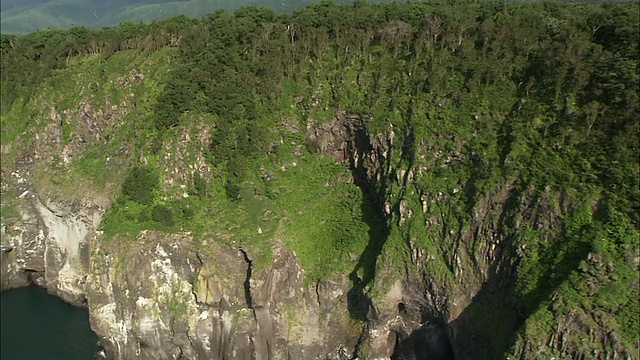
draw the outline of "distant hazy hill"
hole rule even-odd
[[[25,33],[48,28],[66,28],[76,25],[91,27],[99,27],[115,25],[125,21],[149,21],[177,14],[184,14],[191,17],[198,17],[204,14],[220,9],[232,9],[252,5],[266,6],[280,12],[288,12],[301,8],[314,1],[310,0],[180,0],[176,1],[158,0],[1,0],[0,5],[1,33]],[[348,2],[348,0],[336,0],[336,2]]]

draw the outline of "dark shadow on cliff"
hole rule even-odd
[[[369,135],[364,127],[358,127],[353,132],[355,146],[350,155],[350,163],[355,184],[361,189],[363,196],[361,207],[363,219],[369,228],[368,235],[369,240],[365,249],[360,256],[356,265],[349,276],[352,286],[347,295],[348,309],[351,317],[358,320],[365,321],[369,319],[369,313],[372,308],[372,303],[365,290],[375,277],[375,271],[378,258],[389,235],[386,216],[384,211],[385,191],[387,184],[387,176],[380,176],[380,183],[376,183],[376,176],[371,176],[372,170],[366,167],[362,161],[358,162],[354,161],[354,152],[356,152],[361,160],[368,154],[381,151],[375,148],[371,143]],[[386,164],[377,164],[375,171],[381,173],[385,171],[381,168]],[[377,159],[383,158],[379,153]]]
[[[365,291],[368,285],[374,280],[377,260],[389,236],[388,218],[385,209],[386,194],[388,182],[396,178],[400,183],[400,193],[396,198],[396,202],[391,204],[393,213],[400,213],[400,202],[403,198],[406,187],[414,164],[416,140],[414,129],[410,127],[404,132],[401,157],[401,164],[408,169],[401,178],[394,171],[389,168],[389,163],[380,163],[374,166],[375,172],[367,168],[362,163],[354,161],[353,152],[350,156],[351,167],[354,180],[363,192],[362,213],[365,221],[369,226],[369,241],[350,276],[352,287],[348,293],[348,307],[351,317],[363,321],[375,319],[376,315],[369,312],[375,310],[372,306],[371,300]],[[371,143],[371,138],[364,127],[359,127],[353,132],[355,144],[355,150],[361,160],[366,154],[377,153],[376,159],[384,159],[381,147],[374,147]],[[391,157],[392,146],[389,142],[387,157]],[[412,107],[410,105],[407,116],[412,117]]]
[[[586,259],[593,246],[588,242],[572,240],[564,233],[551,240],[550,244],[540,254],[540,276],[531,290],[521,294],[516,285],[516,268],[523,260],[522,256],[530,256],[525,249],[514,244],[514,235],[506,236],[497,248],[497,261],[489,268],[489,277],[470,303],[455,320],[446,325],[449,338],[456,360],[483,360],[504,359],[515,344],[518,333],[525,322],[541,305],[551,300],[560,285],[568,279],[571,273],[578,269],[580,262]],[[421,346],[413,346],[409,343],[414,335],[419,337],[424,327],[411,334],[408,339],[400,342],[396,347],[396,351],[403,351],[401,356],[396,356],[393,360],[424,359],[420,355],[422,350]],[[511,196],[505,209],[514,204],[519,196]],[[511,223],[507,218],[505,225]]]
[[[483,359],[476,354],[487,354],[484,359],[504,358],[509,350],[514,346],[517,339],[517,334],[523,324],[543,303],[550,301],[558,288],[579,265],[580,261],[586,258],[591,249],[590,244],[581,243],[569,249],[563,249],[563,236],[553,241],[547,252],[547,256],[558,255],[549,258],[541,264],[545,270],[537,282],[535,288],[527,293],[523,294],[517,291],[515,282],[516,276],[514,267],[509,264],[509,259],[518,258],[517,249],[512,247],[506,251],[508,255],[504,259],[497,270],[482,287],[471,303],[456,320],[449,324],[449,328],[453,331],[454,341],[457,346],[456,353],[465,354],[459,359]]]
[[[244,283],[243,282],[245,299],[247,308],[253,309],[253,307],[250,282],[252,274],[253,266],[253,261],[249,257],[247,253],[243,248],[239,248],[239,252],[240,251],[247,265],[246,275]]]
[[[437,325],[427,325],[413,332],[406,338],[401,340],[397,339],[395,350],[390,360],[454,360],[454,354],[445,329]]]
[[[375,277],[376,264],[379,256],[388,237],[389,233],[385,220],[374,210],[376,209],[367,198],[365,194],[361,208],[364,219],[369,227],[368,235],[369,241],[365,249],[361,255],[355,267],[349,276],[352,286],[347,295],[348,305],[349,312],[352,318],[363,321],[369,319],[369,313],[372,308],[372,304],[370,299],[364,289],[372,282]]]

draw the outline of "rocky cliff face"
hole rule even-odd
[[[572,195],[549,186],[539,189],[514,174],[479,191],[472,178],[440,188],[430,185],[434,171],[453,171],[463,164],[478,162],[473,152],[463,152],[464,141],[447,137],[448,147],[437,147],[438,139],[417,138],[412,128],[370,131],[370,118],[338,111],[327,121],[308,120],[303,135],[293,120],[282,121],[284,134],[272,149],[304,135],[304,143],[292,143],[294,155],[281,172],[301,159],[303,144],[310,152],[322,154],[349,168],[351,179],[337,180],[358,185],[371,207],[380,233],[371,234],[362,254],[349,254],[354,268],[319,281],[311,281],[299,258],[276,233],[267,240],[274,257],[267,263],[254,262],[255,249],[219,240],[215,234],[196,237],[187,232],[172,234],[144,230],[130,239],[105,237],[98,225],[116,195],[113,184],[90,188],[67,172],[88,150],[110,145],[108,135],[127,130],[122,118],[135,107],[127,97],[118,104],[90,105],[84,101],[71,110],[59,111],[51,105],[27,142],[2,144],[2,154],[13,159],[2,164],[2,290],[34,283],[73,304],[89,306],[92,325],[110,359],[382,359],[409,360],[434,359],[494,359],[510,352],[525,360],[556,355],[574,359],[634,356],[613,328],[615,311],[573,307],[557,288],[563,281],[585,287],[591,297],[616,280],[616,267],[638,268],[637,248],[623,248],[625,262],[616,264],[592,247],[578,246],[563,248],[567,217],[577,209]],[[188,185],[195,173],[209,182],[218,175],[204,156],[212,138],[212,127],[202,120],[156,147],[166,199],[184,199],[190,196]],[[109,172],[120,172],[128,158],[145,165],[149,160],[125,139],[100,159]],[[550,263],[544,283],[533,284],[523,296],[521,281],[526,262],[545,255],[567,266]],[[137,69],[119,77],[112,83],[134,91],[148,79]],[[523,234],[533,233],[558,256],[541,253]],[[595,197],[585,211],[591,216],[603,205]],[[551,299],[548,313],[535,312],[542,299]],[[265,168],[267,182],[277,175]],[[551,323],[557,326],[536,331],[539,326]],[[468,215],[467,221],[460,221],[460,211]]]
[[[60,297],[66,301],[76,305],[85,305],[85,290],[86,270],[89,260],[89,248],[85,238],[94,231],[99,223],[104,210],[98,207],[84,204],[74,206],[43,199],[31,191],[24,189],[19,197],[20,201],[17,207],[21,220],[8,224],[2,224],[2,289],[4,290],[33,283],[48,289],[49,293]]]
[[[12,143],[3,143],[2,155],[6,160],[18,156],[16,162],[2,164],[2,200],[3,210],[2,239],[2,290],[25,285],[30,282],[46,288],[50,293],[76,305],[85,305],[85,290],[86,270],[89,264],[89,248],[85,239],[96,230],[112,196],[107,187],[98,192],[88,192],[76,183],[67,183],[69,178],[57,178],[58,172],[42,172],[43,167],[51,165],[63,168],[74,158],[82,158],[83,152],[91,144],[104,142],[99,133],[105,130],[106,124],[115,124],[119,117],[110,103],[106,105],[108,109],[105,115],[101,110],[96,111],[88,104],[82,103],[73,111],[65,111],[61,115],[54,106],[49,108],[43,126],[34,130],[34,134],[24,134],[26,145],[16,141]],[[63,122],[72,122],[78,125],[78,134],[66,145],[63,141]],[[63,187],[70,194],[60,195]]]
[[[548,187],[541,191],[532,186],[522,189],[517,186],[519,179],[515,178],[496,184],[493,190],[471,201],[472,218],[469,224],[461,228],[451,224],[443,212],[434,212],[460,191],[473,192],[471,188],[454,190],[449,194],[423,192],[413,181],[430,170],[424,152],[429,150],[427,146],[416,147],[412,131],[397,136],[391,128],[384,134],[368,134],[365,119],[338,112],[332,121],[319,126],[309,126],[306,137],[309,150],[319,152],[350,164],[356,182],[379,209],[380,220],[398,228],[419,218],[418,227],[438,230],[441,245],[431,249],[419,244],[419,239],[406,230],[400,235],[406,243],[400,248],[387,244],[390,234],[380,242],[371,242],[360,258],[375,257],[378,264],[388,264],[398,251],[403,253],[402,265],[395,267],[356,268],[352,274],[349,309],[351,316],[366,322],[356,352],[365,358],[386,359],[494,359],[511,350],[521,358],[538,358],[553,354],[573,359],[622,357],[634,358],[631,350],[622,346],[606,321],[592,322],[584,309],[569,314],[558,311],[558,325],[543,342],[533,344],[531,339],[517,332],[532,314],[523,307],[524,298],[517,292],[518,266],[535,253],[516,234],[519,229],[531,229],[539,235],[544,243],[557,244],[565,230],[565,216],[576,210],[569,194]],[[567,262],[598,258],[602,267],[602,259],[588,249],[577,249],[565,257]],[[590,351],[583,350],[569,338],[581,333],[587,335],[598,344]],[[447,157],[443,166],[454,166],[463,160],[456,152],[448,153],[437,150],[436,157]],[[557,310],[564,302],[556,291],[551,306]],[[628,257],[628,267],[638,269],[638,255]],[[550,297],[552,284],[540,284],[539,291]],[[372,295],[371,288],[386,289],[382,294]],[[589,212],[597,211],[598,204],[594,202]],[[611,314],[600,313],[602,317],[611,319]],[[505,223],[512,224],[513,228],[505,228]],[[571,277],[568,272],[558,277]]]
[[[501,228],[500,219],[509,215],[507,205],[516,200],[515,226],[530,226],[551,241],[562,231],[561,215],[572,207],[571,200],[549,189],[537,196],[532,189],[517,192],[514,181],[503,183],[475,202],[473,222],[460,232],[446,231],[441,241],[454,245],[452,252],[443,255],[416,245],[415,239],[407,238],[405,262],[398,269],[360,265],[350,275],[310,284],[304,281],[306,274],[293,253],[281,244],[273,246],[274,261],[263,269],[254,269],[251,253],[241,248],[210,243],[205,253],[192,236],[142,232],[134,244],[106,240],[96,228],[104,211],[99,205],[68,204],[42,199],[25,185],[28,181],[15,171],[11,184],[18,195],[21,220],[3,227],[2,278],[3,289],[34,283],[47,288],[50,292],[76,305],[89,304],[91,322],[110,359],[216,358],[221,359],[343,359],[358,357],[376,359],[489,359],[502,348],[492,339],[497,335],[515,344],[518,336],[513,333],[526,319],[518,306],[514,280],[515,267],[526,252],[526,245],[516,246],[513,237]],[[430,200],[427,194],[416,195],[411,183],[421,168],[396,169],[393,154],[407,147],[394,145],[395,133],[368,134],[365,119],[339,112],[330,123],[309,126],[305,137],[308,148],[349,164],[355,181],[378,208],[379,221],[400,226],[416,217],[415,211],[427,214],[429,209],[447,198],[440,193]],[[606,327],[596,330],[578,314],[563,317],[563,323],[545,346],[575,359],[587,355],[566,345],[566,333],[581,327],[605,345],[605,354],[630,355],[615,342],[615,334],[606,333]],[[379,263],[388,264],[392,249],[384,241],[370,244],[362,257],[374,257]],[[517,351],[526,358],[535,357],[540,350],[524,342]],[[435,272],[431,264],[444,263],[454,281]],[[444,218],[432,215],[424,226],[443,227]],[[498,327],[485,315],[488,307],[502,319]],[[416,210],[407,205],[413,196],[421,199]],[[403,134],[400,141],[410,141],[410,134]],[[371,294],[373,288],[386,290]]]
[[[87,290],[92,325],[110,356],[117,359],[169,359],[173,358],[194,359],[313,359],[317,358],[344,359],[355,344],[349,341],[358,330],[345,311],[343,296],[345,292],[344,283],[322,282],[312,285],[303,284],[304,272],[293,254],[281,245],[274,249],[274,261],[268,267],[258,270],[253,268],[251,254],[242,249],[216,245],[211,251],[203,254],[190,236],[168,236],[145,231],[138,238],[138,246],[130,251],[114,250],[100,245],[94,246]],[[99,243],[98,238],[92,240],[93,245]]]
[[[604,347],[593,356],[631,356],[629,351],[621,347],[602,321],[596,327],[582,313],[562,315],[562,325],[557,328],[547,344],[522,343],[514,331],[526,321],[515,290],[516,268],[528,249],[502,227],[501,219],[511,216],[516,227],[529,226],[551,242],[562,232],[562,214],[572,210],[569,198],[552,190],[516,189],[516,179],[501,184],[474,202],[472,223],[456,232],[446,224],[447,219],[428,210],[447,200],[448,194],[421,194],[412,182],[426,168],[416,165],[398,166],[413,140],[410,133],[396,135],[392,129],[382,134],[369,134],[363,118],[338,112],[330,122],[320,125],[309,123],[305,138],[308,148],[350,165],[354,180],[377,207],[379,220],[387,224],[387,228],[402,226],[424,216],[427,220],[420,226],[440,229],[444,246],[439,250],[419,246],[417,237],[401,236],[406,242],[401,247],[389,245],[390,233],[368,245],[351,275],[337,275],[331,280],[309,283],[296,255],[279,242],[273,242],[273,262],[259,269],[254,266],[251,252],[241,247],[217,244],[214,239],[196,240],[190,235],[143,231],[132,243],[106,238],[97,228],[104,210],[100,205],[59,203],[33,193],[17,170],[3,187],[16,193],[21,220],[2,227],[2,289],[36,283],[71,303],[89,306],[92,327],[99,336],[108,358],[117,359],[381,359],[490,359],[514,345],[521,358],[535,358],[546,348],[574,359],[591,356],[567,342],[569,332],[584,331]],[[392,264],[399,251],[402,262]],[[595,255],[589,255],[593,262],[603,261]]]

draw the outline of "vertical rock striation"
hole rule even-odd
[[[8,229],[3,226],[2,243],[9,251],[2,251],[2,290],[26,285],[31,282],[46,288],[51,293],[74,305],[83,305],[85,301],[84,288],[89,256],[89,249],[86,240],[87,235],[95,231],[104,211],[96,206],[75,206],[42,199],[34,193],[27,192],[18,208],[21,216],[20,222],[11,224]]]
[[[345,283],[323,282],[310,286],[303,282],[304,272],[293,254],[282,246],[274,247],[274,261],[264,269],[251,269],[250,253],[245,250],[221,245],[212,245],[214,249],[205,253],[199,252],[190,236],[156,234],[152,232],[144,232],[138,237],[137,246],[130,252],[111,249],[102,245],[98,237],[91,241],[94,245],[87,291],[92,327],[99,336],[109,358],[122,359],[246,359],[347,359],[347,352],[338,350],[351,348],[356,344],[347,340],[353,337],[353,325],[342,301]],[[336,348],[336,354],[326,354]]]

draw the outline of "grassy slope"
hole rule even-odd
[[[59,70],[42,85],[34,97],[27,102],[17,101],[8,113],[2,115],[2,144],[11,144],[10,151],[3,154],[3,172],[8,171],[33,145],[37,146],[36,136],[42,137],[44,128],[55,123],[51,116],[52,110],[61,116],[61,144],[42,144],[41,155],[43,161],[36,162],[34,176],[36,188],[45,193],[53,193],[69,200],[81,200],[84,195],[79,189],[85,189],[99,192],[103,186],[118,187],[122,180],[121,175],[113,171],[125,166],[127,159],[120,159],[122,163],[105,167],[106,158],[129,145],[131,130],[135,123],[149,115],[149,104],[153,104],[168,70],[173,49],[165,48],[146,58],[137,58],[133,52],[120,52],[105,62],[100,56],[89,56],[72,60],[68,68]],[[83,125],[78,110],[81,104],[87,104],[95,110],[105,114],[114,106],[120,109],[122,116],[113,119],[111,124],[120,127],[109,126],[101,135],[102,141],[85,143],[78,127]],[[144,84],[135,87],[129,94],[117,81],[128,77],[128,72],[135,67],[150,77]],[[74,148],[68,164],[64,164],[60,157],[61,151],[66,145]],[[140,104],[135,110],[130,107],[133,100]]]
[[[114,198],[124,179],[123,174],[143,157],[150,168],[159,173],[173,163],[162,160],[173,151],[174,140],[189,132],[196,136],[201,129],[191,128],[195,122],[204,128],[214,128],[214,119],[206,114],[194,114],[186,124],[164,135],[165,148],[155,154],[150,150],[157,134],[152,122],[152,110],[165,78],[170,72],[173,49],[164,48],[145,58],[130,51],[118,53],[105,61],[99,56],[82,57],[71,62],[68,68],[57,71],[23,107],[22,101],[17,101],[9,112],[2,116],[2,144],[11,144],[9,152],[3,154],[3,172],[7,175],[37,137],[42,137],[45,127],[55,122],[49,115],[52,107],[63,117],[62,143],[52,147],[48,144],[39,148],[42,157],[52,160],[36,162],[32,180],[38,192],[69,202],[82,201],[87,198],[103,197]],[[258,266],[266,265],[270,258],[269,242],[283,242],[297,253],[313,278],[326,277],[338,271],[345,272],[354,266],[350,258],[362,252],[367,240],[368,225],[361,219],[363,196],[359,188],[347,182],[351,174],[345,165],[306,151],[301,133],[288,133],[283,128],[275,127],[271,136],[275,140],[281,133],[289,138],[274,154],[266,155],[253,166],[273,175],[273,180],[266,181],[258,175],[249,176],[244,183],[240,202],[231,202],[224,193],[225,176],[212,178],[203,197],[197,195],[192,182],[184,183],[190,196],[183,199],[179,187],[166,186],[156,194],[153,205],[145,207],[130,201],[108,212],[103,224],[108,239],[119,234],[134,236],[141,229],[167,229],[163,225],[148,218],[149,212],[155,205],[169,205],[173,210],[188,207],[191,212],[187,219],[176,214],[177,223],[172,231],[191,231],[201,239],[211,239],[252,248]],[[78,145],[80,137],[78,107],[85,102],[105,115],[110,107],[117,104],[124,115],[109,120],[120,127],[110,126],[100,142]],[[133,68],[146,76],[141,84],[131,86],[130,92],[117,83],[119,78],[126,78]],[[284,101],[281,110],[273,113],[273,123],[277,123],[281,117],[292,116],[289,101]],[[66,165],[59,155],[63,147],[81,145]],[[185,161],[194,158],[201,151],[195,141],[186,145]],[[335,228],[342,222],[341,229],[351,228],[364,236],[348,239]],[[293,155],[300,148],[303,155]],[[189,172],[187,168],[180,168],[180,172]],[[341,199],[337,201],[326,201],[321,199]],[[342,243],[334,247],[336,240]]]

